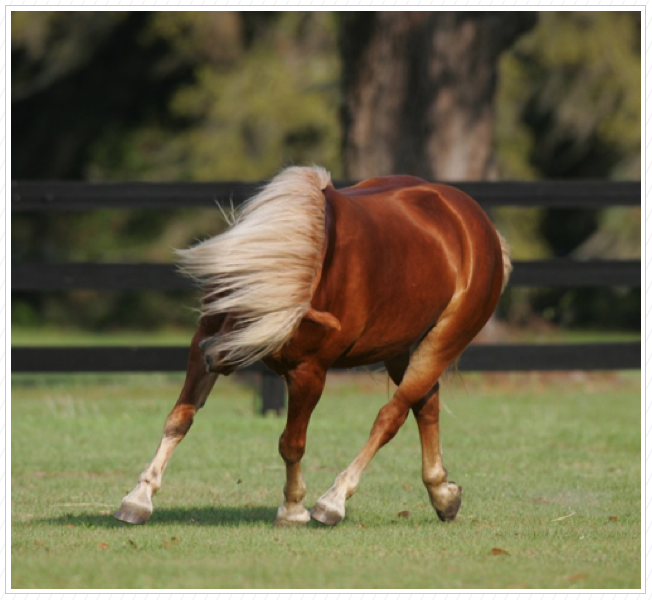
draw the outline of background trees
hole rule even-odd
[[[495,112],[494,105],[499,59],[517,38],[535,25],[537,17],[535,12],[393,12],[361,13],[351,12],[342,15],[340,28],[343,92],[343,162],[346,175],[355,179],[399,172],[409,172],[431,180],[482,180],[496,175],[493,149]]]
[[[334,177],[355,177],[401,171],[439,179],[604,177],[638,179],[640,170],[640,13],[626,12],[518,13],[395,12],[391,13],[167,12],[13,12],[12,17],[12,179],[173,180],[263,179],[289,163],[320,163],[330,169]],[[15,260],[172,260],[170,250],[219,229],[218,215],[108,212],[42,217],[14,217],[12,247]],[[631,258],[640,256],[640,213],[637,209],[594,212],[517,211],[502,209],[493,215],[512,244],[517,258],[556,256]],[[188,319],[171,310],[172,302],[124,296],[112,298],[15,298],[14,322],[27,324],[45,320],[98,327],[124,321],[124,314],[148,313],[152,323]],[[568,324],[595,323],[637,327],[639,292],[559,292],[512,297],[513,319],[545,314],[549,320]],[[632,311],[625,321],[610,321],[625,305]]]

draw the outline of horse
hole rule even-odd
[[[275,525],[306,525],[311,519],[333,527],[345,517],[345,501],[353,495],[371,458],[396,435],[411,410],[416,419],[422,450],[422,480],[440,521],[454,520],[461,506],[462,488],[450,480],[442,461],[439,425],[439,380],[490,318],[512,271],[508,245],[479,205],[460,189],[406,175],[376,177],[337,191],[326,169],[315,167],[289,167],[278,174],[237,213],[226,232],[179,252],[181,270],[202,285],[201,316],[190,346],[185,382],[176,404],[168,415],[157,451],[114,517],[131,524],[144,524],[153,513],[152,496],[160,489],[165,468],[176,446],[184,438],[218,378],[259,360],[286,380],[288,391],[287,422],[279,441],[279,451],[286,468],[284,499],[277,512]],[[397,387],[390,400],[380,409],[366,444],[309,512],[302,503],[307,491],[301,469],[310,417],[322,394],[329,368],[367,365],[382,361]]]

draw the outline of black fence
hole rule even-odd
[[[238,182],[175,184],[99,184],[47,182],[22,182],[12,184],[12,211],[70,211],[100,209],[167,209],[210,208],[219,202],[236,206],[255,193],[261,185]],[[463,353],[459,368],[468,371],[587,370],[639,369],[641,365],[641,342],[524,345],[516,344],[471,346]],[[81,289],[125,291],[130,290],[151,290],[166,291],[192,289],[192,283],[177,273],[173,265],[138,263],[123,264],[107,263],[12,263],[12,291],[42,292]],[[641,187],[639,182],[530,182],[466,183],[454,184],[470,194],[485,208],[500,206],[596,209],[610,207],[641,206]],[[185,368],[187,353],[186,347],[14,347],[12,351],[12,372],[96,372],[179,371]],[[515,261],[509,286],[560,287],[641,287],[641,261],[591,261],[545,260],[541,261]],[[263,410],[280,410],[284,407],[285,384],[259,363],[248,369],[262,373]]]

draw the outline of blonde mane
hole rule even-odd
[[[325,240],[325,199],[322,192],[331,182],[329,173],[321,167],[291,167],[284,170],[254,197],[247,201],[227,231],[185,250],[178,251],[181,271],[193,278],[204,287],[205,294],[202,300],[202,316],[230,314],[236,324],[232,330],[214,337],[204,351],[216,362],[242,367],[279,350],[290,338],[310,307],[313,288],[321,268],[321,253]]]

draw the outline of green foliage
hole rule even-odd
[[[496,108],[496,159],[501,177],[507,179],[528,179],[574,177],[640,180],[641,94],[640,14],[636,12],[547,12],[540,12],[540,24],[522,39],[502,58]],[[611,209],[603,211],[561,211],[500,209],[495,214],[499,227],[511,244],[517,259],[534,259],[555,256],[569,256],[579,259],[638,259],[640,255],[640,209]],[[640,328],[640,290],[557,290],[551,291],[509,290],[513,319],[521,321],[540,314],[556,324],[577,325],[590,323]]]
[[[142,178],[153,180],[194,180],[262,179],[270,176],[287,164],[315,163],[324,165],[336,174],[339,170],[338,82],[339,72],[333,17],[330,13],[279,13],[273,26],[260,31],[244,52],[243,16],[233,13],[154,13],[146,38],[164,37],[179,59],[192,63],[194,82],[178,88],[169,105],[170,113],[188,125],[177,133],[153,125],[128,132],[109,133],[109,140],[99,140],[88,173],[93,179]]]
[[[513,50],[506,54],[500,65],[500,82],[497,106],[497,158],[503,178],[564,177],[604,177],[638,179],[640,175],[641,78],[640,31],[640,13],[623,11],[577,12],[546,11],[541,13],[539,25],[517,42]]]
[[[12,11],[11,21],[12,77],[12,100],[22,99],[54,84],[87,64],[93,57],[93,53],[88,51],[88,47],[95,47],[104,40],[117,25],[125,20],[127,13],[120,12]]]
[[[641,106],[640,14],[636,12],[566,12],[546,11],[541,13],[539,25],[520,39],[501,60],[496,108],[496,158],[502,179],[528,179],[574,177],[624,179],[640,179]],[[640,246],[633,232],[640,229],[640,213],[629,211],[607,211],[586,231],[568,232],[563,242],[575,248],[608,222],[612,242],[600,258],[628,258],[640,256]],[[517,216],[515,212],[502,211],[507,236],[520,258],[529,259],[560,253],[548,234],[542,230],[544,219],[550,216],[544,210],[528,210]],[[552,229],[558,229],[568,223],[568,211],[554,215]],[[580,219],[589,220],[594,213],[584,213]]]

